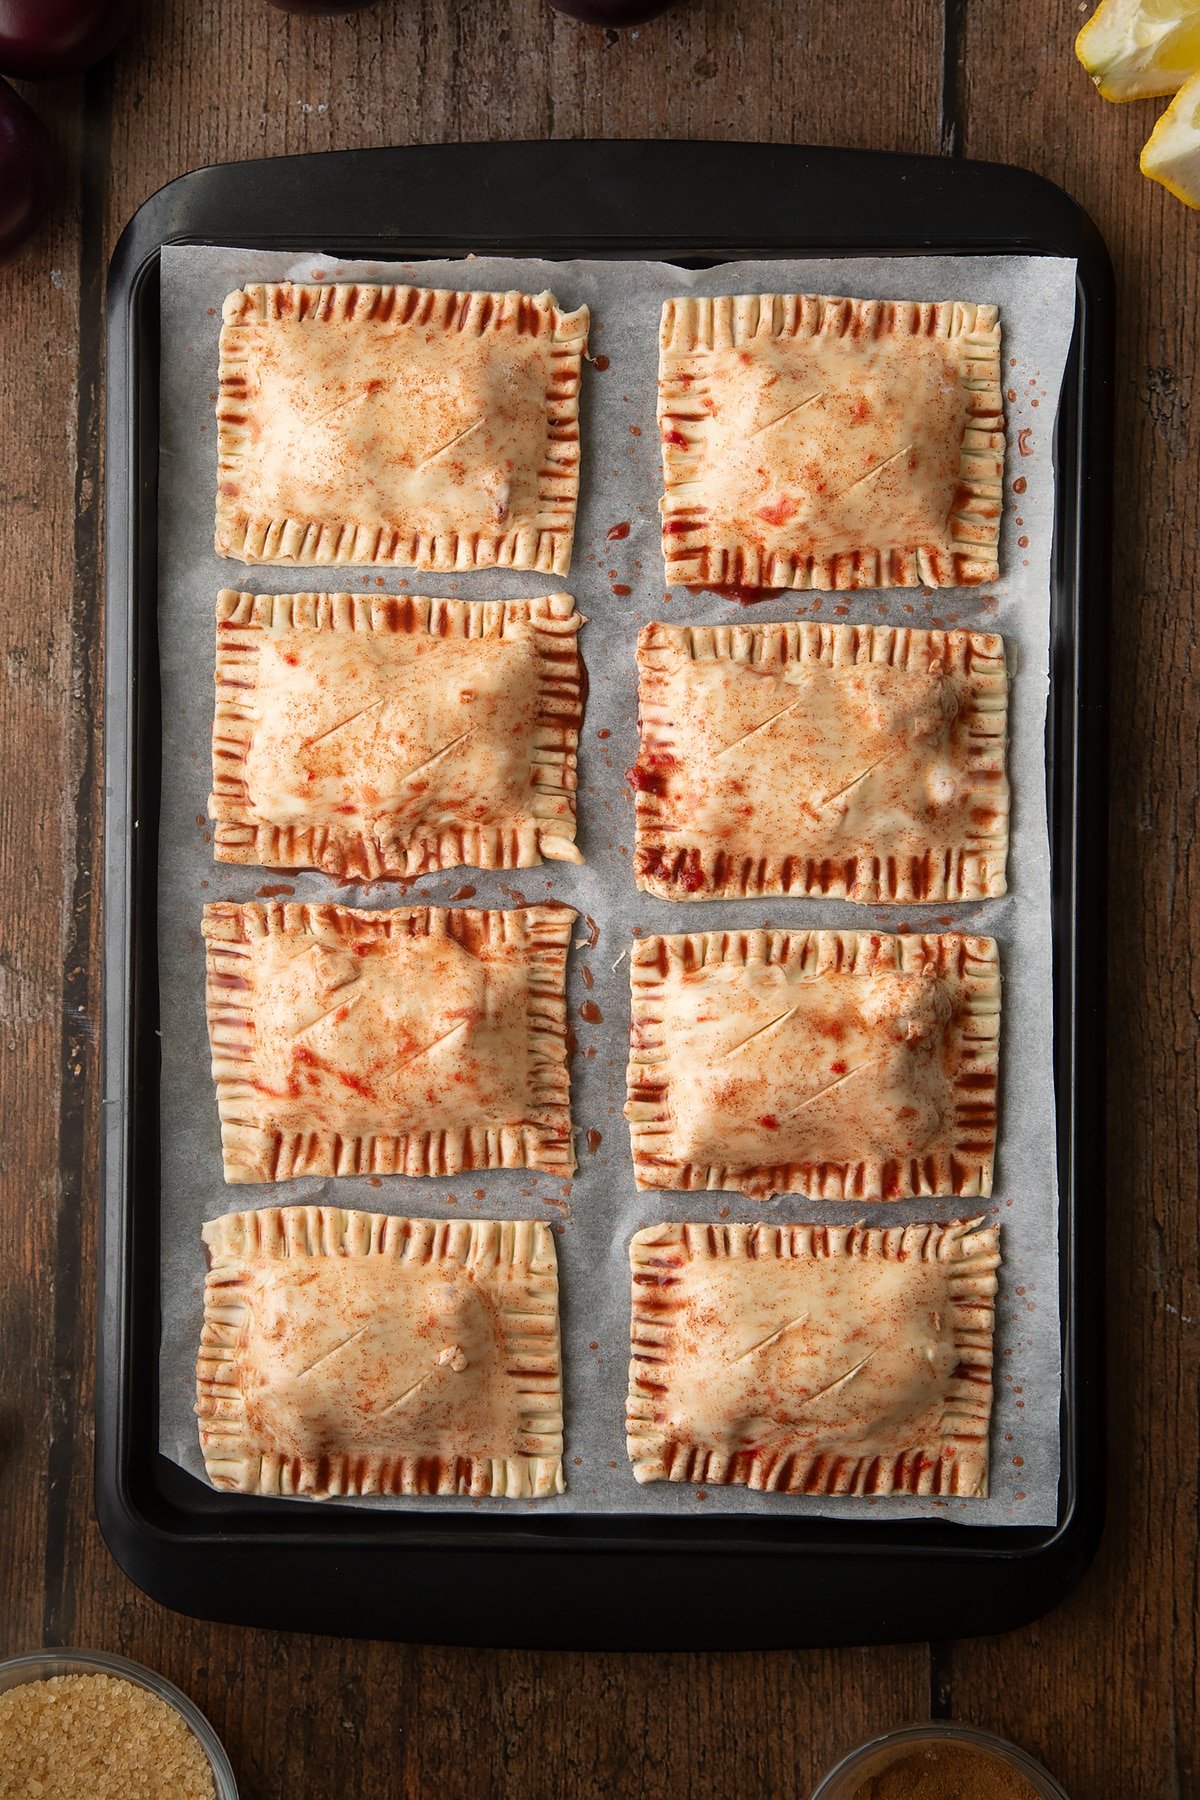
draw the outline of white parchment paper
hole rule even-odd
[[[203,1479],[192,1401],[205,1267],[200,1224],[230,1209],[318,1201],[397,1214],[547,1218],[559,1235],[568,1492],[528,1506],[549,1511],[935,1516],[979,1524],[1052,1524],[1057,1514],[1060,1385],[1049,869],[1044,761],[1055,409],[1075,313],[1074,263],[1038,257],[898,257],[729,264],[698,272],[656,263],[478,259],[386,265],[224,248],[169,248],[163,251],[159,618],[163,757],[159,863],[162,1287],[160,1448]],[[962,1216],[967,1202],[917,1200],[859,1209],[785,1196],[765,1205],[731,1194],[638,1193],[622,1114],[629,1006],[630,935],[767,925],[972,931],[998,937],[1004,974],[1000,1127],[994,1198],[977,1209],[1000,1220],[1004,1263],[998,1309],[991,1496],[987,1501],[810,1499],[632,1480],[623,1435],[629,1328],[628,1238],[640,1225],[679,1218],[901,1222]],[[754,622],[807,618],[1000,629],[1009,648],[1013,813],[1008,897],[972,905],[884,908],[799,899],[674,905],[640,893],[632,882],[633,804],[623,773],[636,757],[636,631],[650,619],[710,623],[736,616]],[[262,592],[344,588],[482,599],[570,590],[590,622],[580,637],[591,689],[580,747],[580,845],[588,861],[499,874],[468,869],[423,879],[410,890],[337,888],[321,875],[245,869],[214,863],[208,824],[215,595],[222,585]],[[387,570],[244,568],[213,553],[218,333],[223,296],[248,280],[385,280],[470,289],[551,289],[563,306],[590,305],[593,355],[582,389],[582,494],[571,576],[504,571],[450,577]],[[783,595],[743,612],[729,598],[664,588],[656,508],[662,485],[655,423],[658,311],[670,294],[775,291],[998,303],[1009,427],[1000,580],[992,589]],[[206,899],[252,900],[263,886],[350,905],[445,903],[459,895],[482,907],[558,898],[581,913],[569,971],[569,1006],[579,1044],[572,1063],[572,1107],[581,1166],[570,1185],[520,1171],[477,1172],[454,1179],[300,1180],[258,1188],[224,1186],[205,1025],[201,908]],[[421,1499],[357,1503],[427,1509],[512,1508],[511,1502]],[[600,1009],[601,1023],[580,1017],[585,999]]]

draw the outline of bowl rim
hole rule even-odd
[[[1029,1779],[1045,1800],[1070,1800],[1065,1790],[1044,1766],[1020,1746],[986,1729],[950,1720],[925,1720],[894,1727],[860,1743],[828,1770],[812,1791],[811,1800],[832,1800],[836,1781],[855,1771],[869,1756],[886,1748],[935,1741],[959,1742],[995,1752],[1012,1768]]]
[[[108,1674],[127,1680],[160,1698],[176,1712],[198,1740],[209,1762],[217,1800],[239,1800],[236,1778],[223,1745],[209,1719],[184,1692],[153,1668],[116,1653],[68,1646],[47,1646],[43,1649],[0,1660],[0,1691],[7,1691],[59,1675],[80,1674]],[[24,1673],[24,1679],[11,1679]]]

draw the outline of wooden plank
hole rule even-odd
[[[114,98],[109,238],[153,189],[192,166],[247,157],[404,143],[560,137],[753,138],[937,151],[942,11],[936,0],[856,0],[798,11],[793,0],[756,0],[739,8],[723,0],[694,0],[633,32],[606,32],[557,15],[543,0],[408,0],[339,19],[293,17],[251,0],[200,6],[174,2],[144,9],[137,36],[119,56]],[[880,76],[880,46],[886,46],[886,79]]]
[[[1200,410],[1194,402],[1200,322],[1196,218],[1137,172],[1137,153],[1158,112],[1154,102],[1118,107],[1101,102],[1071,52],[1081,12],[1060,0],[1049,8],[967,8],[964,139],[967,154],[1022,163],[1060,182],[1088,208],[1110,244],[1119,285],[1111,777],[1109,1184],[1110,1458],[1109,1525],[1097,1566],[1078,1594],[1044,1622],[1006,1639],[957,1646],[939,1662],[938,1683],[947,1710],[1015,1736],[1042,1755],[1073,1795],[1167,1799],[1196,1794],[1198,1664],[1196,1559],[1200,1326],[1197,1060],[1200,921],[1196,826],[1200,773],[1197,714],[1200,506]]]
[[[5,579],[0,590],[0,631],[4,660],[0,697],[0,1015],[5,1126],[0,1138],[0,1366],[7,1374],[0,1426],[0,1655],[41,1643],[44,1602],[39,1578],[47,1543],[47,1465],[62,1442],[54,1399],[56,1252],[59,1200],[56,1181],[64,925],[61,884],[72,854],[72,817],[63,803],[74,775],[63,721],[71,692],[72,648],[70,624],[75,526],[76,365],[79,298],[79,164],[81,83],[72,81],[22,89],[50,129],[59,166],[59,195],[49,222],[4,272],[5,380],[0,385],[0,438],[8,447],[0,487],[5,533]]]
[[[429,1793],[519,1795],[522,1800],[553,1800],[596,1793],[664,1800],[686,1793],[736,1793],[757,1800],[806,1795],[826,1764],[859,1738],[922,1705],[904,1666],[910,1652],[721,1657],[649,1657],[466,1651],[295,1639],[190,1626],[141,1642],[141,1650],[191,1690],[224,1732],[244,1790],[253,1797],[348,1792],[367,1800],[424,1800]]]

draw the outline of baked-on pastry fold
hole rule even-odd
[[[575,843],[576,754],[583,702],[583,669],[576,642],[582,620],[568,594],[533,600],[482,602],[347,594],[254,595],[226,590],[218,596],[212,814],[218,860],[278,867],[315,867],[342,879],[410,877],[463,864],[497,869],[530,866],[544,857],[581,862]]]
[[[266,283],[233,292],[224,301],[219,366],[217,552],[249,563],[390,564],[448,571],[501,566],[565,573],[569,566],[578,492],[579,456],[578,394],[589,321],[587,307],[565,313],[551,294],[474,293],[357,283],[322,285]]]
[[[489,1167],[529,1167],[566,1177],[575,1168],[569,1109],[565,968],[574,910],[553,903],[499,911],[430,907],[359,911],[331,904],[267,903],[206,905],[208,1025],[220,1117],[225,1177],[231,1183],[276,1181],[304,1175],[442,1175]]]
[[[627,1447],[637,1480],[729,1484],[792,1494],[987,1496],[999,1230],[975,1220],[880,1229],[862,1226],[664,1224],[638,1232],[630,1244],[633,1292]]]
[[[635,875],[640,886],[667,899],[687,900],[765,895],[823,895],[868,903],[979,900],[1004,893],[1009,797],[1005,766],[1007,682],[1003,639],[992,633],[794,622],[768,625],[646,626],[638,637],[640,753],[629,778],[636,790]]]
[[[663,542],[667,581],[691,586],[847,589],[974,584],[996,580],[1005,449],[997,307],[959,302],[877,301],[815,295],[771,294],[667,300],[661,318],[658,412],[664,473]]]
[[[784,1192],[831,1200],[888,1200],[920,1195],[988,1195],[991,1188],[997,1117],[1000,981],[997,946],[991,938],[820,930],[777,931],[762,929],[645,938],[631,945],[632,1022],[627,1105],[636,1181],[640,1188],[734,1190],[760,1199]]]
[[[317,1205],[228,1213],[202,1228],[210,1259],[196,1381],[201,1445],[209,1478],[217,1488],[268,1495],[461,1495],[524,1498],[563,1492],[561,1380],[556,1256],[553,1235],[545,1223],[417,1220]]]

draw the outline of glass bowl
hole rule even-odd
[[[126,1680],[158,1697],[174,1710],[198,1740],[209,1762],[217,1800],[239,1800],[234,1774],[223,1747],[209,1721],[185,1694],[156,1672],[121,1656],[95,1651],[61,1648],[47,1649],[0,1662],[0,1692],[56,1676],[106,1674]]]
[[[1068,1800],[1067,1794],[1042,1766],[1019,1747],[987,1731],[953,1723],[930,1722],[891,1730],[862,1744],[837,1764],[815,1788],[810,1800],[851,1800],[867,1777],[885,1770],[903,1751],[922,1744],[950,1741],[991,1753],[1005,1765],[1023,1777],[1040,1800]]]

